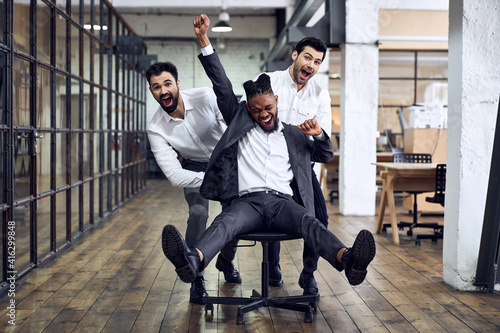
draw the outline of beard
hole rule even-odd
[[[264,132],[270,133],[277,130],[278,128],[278,122],[279,120],[278,115],[278,111],[276,108],[276,112],[273,117],[273,127],[271,128],[265,127],[258,121],[254,119],[254,120],[261,128]]]
[[[305,78],[302,78],[301,75],[302,69],[298,67],[299,66],[295,63],[293,66],[292,71],[294,79],[297,84],[302,85],[306,84],[309,79],[313,76],[311,71],[310,73],[309,69],[308,71],[304,71]]]
[[[164,94],[160,96],[160,100],[158,101],[164,111],[170,114],[171,113],[177,109],[179,97],[179,92],[176,93],[178,94],[173,95],[169,93]],[[165,106],[162,102],[164,97],[165,97],[169,95],[172,101],[170,105],[169,106]]]

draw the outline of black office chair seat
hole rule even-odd
[[[269,273],[268,250],[269,242],[291,240],[301,238],[289,234],[277,232],[252,232],[237,235],[236,238],[242,240],[254,241],[254,244],[247,246],[253,246],[258,242],[262,242],[263,254],[262,265],[261,288],[260,293],[254,289],[250,297],[209,297],[206,299],[205,312],[211,311],[212,316],[213,314],[214,304],[226,304],[243,305],[238,308],[238,312],[236,320],[237,324],[243,324],[245,321],[245,313],[264,307],[273,307],[297,311],[304,312],[304,321],[311,324],[313,317],[312,310],[316,308],[317,297],[312,295],[302,296],[269,297]],[[307,304],[299,304],[301,303],[309,303]]]

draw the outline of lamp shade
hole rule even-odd
[[[226,11],[222,11],[219,15],[219,22],[218,22],[212,27],[212,31],[215,32],[228,32],[232,31],[232,27],[227,23],[230,19],[229,15]]]

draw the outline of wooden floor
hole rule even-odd
[[[322,258],[315,276],[318,282],[321,298],[311,324],[304,323],[302,314],[284,310],[263,308],[246,314],[246,325],[235,325],[236,306],[216,306],[213,317],[205,315],[204,306],[189,304],[189,286],[178,279],[171,264],[164,257],[161,247],[161,230],[165,224],[173,224],[184,230],[187,213],[182,190],[172,188],[166,180],[148,180],[148,188],[77,244],[61,254],[57,259],[36,269],[17,282],[16,297],[15,326],[10,325],[7,309],[10,299],[7,295],[0,300],[0,331],[11,332],[324,332],[483,332],[500,331],[500,296],[483,292],[456,292],[442,281],[442,242],[423,241],[421,246],[415,246],[414,240],[401,231],[401,246],[393,246],[391,233],[376,235],[377,255],[369,268],[367,279],[359,286],[350,286],[343,273],[337,272]],[[261,246],[238,249],[235,262],[243,278],[242,285],[226,284],[212,262],[206,270],[207,289],[210,294],[249,296],[253,288],[260,289]],[[301,266],[302,241],[296,240],[282,243],[281,262],[285,284],[282,288],[271,288],[271,295],[297,295],[302,292],[297,283]],[[347,217],[337,214],[338,206],[329,204],[330,228],[345,244],[350,245],[360,229],[374,230],[376,217]],[[218,204],[211,205],[211,219],[219,212]],[[400,218],[412,219],[406,212],[401,211]],[[436,217],[422,217],[421,221],[436,220]]]

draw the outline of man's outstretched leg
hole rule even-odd
[[[189,247],[177,229],[172,225],[166,225],[163,230],[162,237],[162,246],[164,254],[172,263],[175,267],[175,270],[181,280],[186,283],[193,283],[195,280],[200,270],[201,262],[199,253],[195,248]]]
[[[348,280],[351,285],[358,285],[363,282],[367,274],[367,267],[374,257],[376,252],[375,242],[372,234],[367,230],[362,230],[357,236],[352,247],[345,250],[342,254],[340,259],[336,259],[341,262],[345,270],[345,274]]]

